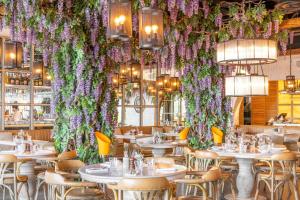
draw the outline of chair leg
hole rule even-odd
[[[256,190],[255,194],[255,198],[253,199],[257,200],[258,199],[259,191],[260,182],[261,181],[257,180]]]
[[[29,200],[30,200],[29,189],[29,185],[27,181],[26,183],[26,191],[28,199]]]
[[[47,200],[48,191],[47,188],[48,188],[45,182],[43,184],[43,188],[44,200]]]
[[[289,181],[291,191],[293,188],[294,192],[295,200],[299,200],[298,191],[295,185],[292,181]]]
[[[5,200],[5,194],[6,188],[4,186],[3,191],[3,200]]]

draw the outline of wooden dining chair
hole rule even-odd
[[[192,171],[187,173],[188,175],[192,175],[195,177],[192,179],[188,178],[175,180],[175,182],[180,184],[184,184],[189,188],[197,188],[196,192],[192,193],[188,193],[186,189],[186,194],[177,197],[176,199],[181,200],[194,200],[207,199],[216,200],[219,198],[218,187],[218,183],[222,178],[221,169],[217,167],[213,167],[206,172],[202,172]]]
[[[282,199],[282,195],[284,187],[288,183],[289,187],[294,194],[295,200],[299,200],[296,185],[294,179],[296,175],[296,162],[297,158],[295,154],[291,152],[284,152],[271,156],[271,158],[259,159],[259,162],[267,163],[265,164],[269,167],[263,171],[257,173],[257,182],[255,198],[256,199],[258,198],[260,185],[261,183],[265,183],[270,193],[270,200],[278,199]],[[281,188],[281,193],[280,191]]]
[[[155,177],[151,178],[125,178],[121,180],[118,184],[108,184],[108,188],[112,190],[114,195],[114,199],[117,200],[129,199],[134,200],[171,200],[172,197],[170,189],[170,185],[167,179],[163,177]]]
[[[45,182],[52,187],[52,193],[50,197],[52,197],[49,199],[58,200],[78,199],[85,200],[98,200],[103,199],[103,195],[97,187],[96,183],[87,182],[83,181],[77,181],[71,178],[66,174],[66,176],[55,172],[53,171],[49,171],[47,170],[45,174]]]
[[[60,153],[58,156],[40,158],[41,161],[45,162],[48,167],[43,171],[39,173],[38,172],[37,179],[36,192],[34,200],[37,200],[38,198],[39,192],[38,192],[43,186],[43,191],[44,199],[47,200],[48,198],[48,190],[51,190],[51,188],[46,186],[45,181],[45,171],[51,169],[56,169],[57,167],[57,162],[67,160],[71,160],[77,158],[77,154],[75,150],[71,150],[73,151],[68,151]]]
[[[197,150],[193,155],[194,159],[193,158],[191,159],[190,168],[195,171],[200,171],[204,172],[208,171],[211,167],[218,166],[221,170],[221,176],[222,178],[219,185],[223,194],[224,190],[224,186],[227,181],[230,185],[231,192],[234,199],[235,199],[235,184],[234,175],[232,171],[227,171],[229,170],[224,167],[227,167],[229,162],[233,160],[233,158],[231,157],[220,157],[217,153],[210,151],[201,151]]]
[[[17,156],[13,155],[0,155],[0,185],[2,190],[3,198],[4,200],[5,198],[5,191],[7,190],[11,199],[17,200],[20,192],[21,190],[25,185],[25,189],[27,194],[27,198],[29,198],[29,194],[28,177],[23,175],[20,175],[19,172],[20,167],[25,161],[18,162]],[[18,188],[17,184],[19,184]]]

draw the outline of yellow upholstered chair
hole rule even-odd
[[[104,156],[109,155],[110,151],[110,149],[111,141],[109,137],[100,132],[95,132],[98,144],[98,149],[99,155],[100,155]]]
[[[188,134],[190,129],[189,127],[185,127],[179,134],[179,138],[180,140],[184,140],[187,139]]]
[[[223,137],[224,135],[223,131],[218,128],[214,126],[211,128],[211,130],[213,135],[213,139],[215,144],[222,144]]]

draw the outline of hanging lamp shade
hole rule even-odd
[[[218,64],[223,65],[250,65],[267,64],[272,63],[277,61],[277,45],[276,41],[267,39],[234,39],[217,44],[217,60]]]
[[[263,75],[252,74],[250,75],[238,75],[225,77],[225,95],[228,96],[264,96],[268,95],[268,87],[269,89],[268,81],[268,77]]]
[[[130,81],[132,83],[136,83],[140,82],[141,74],[141,65],[138,63],[132,63],[129,65],[129,69]]]
[[[4,67],[7,68],[20,68],[22,67],[23,51],[22,43],[18,42],[10,41],[5,41],[4,46],[5,44],[4,61]]]
[[[152,8],[148,7],[145,7],[139,10],[139,45],[141,49],[145,49],[149,50],[153,49],[155,50],[160,49],[163,45],[163,14],[162,10]]]
[[[180,89],[180,81],[178,77],[171,77],[170,80],[170,84],[172,92],[173,91],[179,91]]]
[[[156,85],[158,90],[162,90],[166,91],[170,90],[171,86],[170,88],[170,76],[167,74],[163,74],[157,77]]]
[[[289,54],[290,60],[290,66],[289,64],[290,70],[290,74],[286,76],[286,79],[284,83],[284,89],[281,91],[279,91],[283,94],[292,94],[290,95],[296,94],[300,94],[300,86],[294,75],[292,75],[292,46],[291,46],[292,44],[290,40],[290,56]]]
[[[132,19],[131,6],[131,2],[127,0],[110,0],[108,6],[109,7],[107,34],[107,38],[114,39],[119,39],[125,41],[127,41],[132,35]]]
[[[114,73],[112,77],[112,82],[111,80],[112,84],[111,82],[113,88],[117,89],[118,87],[119,89],[119,83],[120,85],[119,78],[119,74],[118,73]]]

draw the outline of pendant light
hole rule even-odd
[[[284,90],[281,91],[282,94],[300,94],[299,85],[299,84],[294,75],[292,75],[292,53],[291,40],[290,42],[290,64],[289,62],[290,66],[290,74],[286,76],[286,79],[284,83]]]
[[[10,41],[5,41],[4,43],[5,47],[4,58],[4,67],[7,68],[20,68],[22,67],[23,51],[22,43],[18,42]]]
[[[257,66],[253,73],[249,73],[246,68],[247,67],[239,66],[238,65],[235,75],[225,77],[225,95],[228,96],[236,96],[234,97],[243,96],[267,96],[268,94],[269,87],[268,82],[268,77],[263,74],[262,66],[260,64],[260,68],[262,73],[261,76],[258,72],[259,67]]]
[[[127,0],[111,0],[108,5],[109,9],[108,10],[108,21],[107,34],[107,38],[114,39],[119,39],[125,41],[127,41],[132,35],[132,17],[131,6],[131,2]]]
[[[158,9],[147,7],[145,7],[139,10],[139,45],[141,49],[154,50],[160,49],[163,45],[163,11]]]
[[[250,65],[255,65],[268,64],[273,63],[277,61],[277,42],[273,40],[267,39],[233,39],[228,41],[222,42],[217,44],[217,63],[221,65],[234,65],[232,66],[243,65],[245,66]]]

